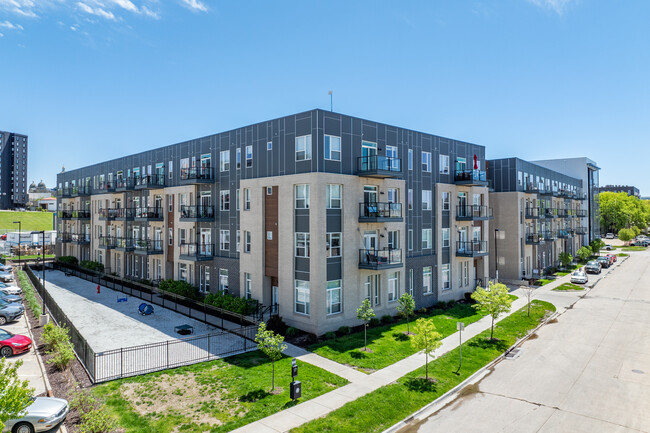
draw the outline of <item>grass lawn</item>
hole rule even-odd
[[[28,231],[53,230],[53,213],[49,212],[27,212],[5,211],[0,211],[0,229],[7,229],[10,231],[18,231],[18,224],[13,224],[14,221],[21,221],[21,231],[25,232]]]
[[[571,273],[582,266],[581,264],[573,264],[575,265],[571,265],[568,269],[563,271],[559,271],[554,274],[557,276],[565,276]]]
[[[539,286],[543,286],[552,282],[556,280],[554,279],[545,279],[544,278],[536,280],[536,285]]]
[[[575,291],[584,290],[584,287],[582,286],[570,283],[565,283],[551,290],[556,291]]]
[[[619,257],[627,257],[630,255],[628,254],[624,253],[620,253],[616,255]]]
[[[42,258],[41,254],[37,255],[24,255],[20,256],[21,261],[22,260],[29,260],[38,258]],[[13,256],[6,255],[2,255],[2,258],[6,258],[10,260],[13,259],[18,260],[18,256],[17,255]],[[46,253],[45,258],[53,258],[56,256],[53,254],[47,254]]]
[[[519,338],[538,325],[544,317],[556,309],[552,304],[536,300],[531,303],[531,318],[527,317],[526,306],[496,324],[494,335],[497,341],[488,341],[490,331],[488,330],[463,343],[463,367],[458,372],[458,351],[454,350],[429,363],[429,377],[435,378],[434,382],[425,381],[423,367],[399,379],[397,383],[385,386],[339,408],[325,417],[312,421],[292,430],[292,432],[380,432],[436,399],[501,354]]]
[[[93,393],[104,401],[106,409],[118,422],[124,433],[161,433],[176,432],[193,433],[229,431],[295,405],[289,397],[289,384],[291,380],[291,358],[286,357],[275,363],[275,375],[276,393],[270,394],[272,367],[271,362],[259,351],[233,357],[111,382],[93,388]],[[319,368],[299,361],[299,374],[297,379],[303,383],[301,403],[346,384],[346,380]]]
[[[368,348],[373,351],[369,353],[360,351],[364,346],[364,331],[313,344],[307,349],[322,356],[340,363],[351,365],[366,373],[383,368],[415,353],[409,338],[405,333],[407,329],[406,321],[401,321],[391,324],[367,329]],[[457,304],[449,309],[434,309],[425,315],[418,314],[410,319],[411,331],[417,318],[425,317],[433,320],[438,331],[445,337],[456,332],[456,321],[463,321],[466,326],[478,320],[486,314],[478,312],[469,304]]]
[[[622,251],[645,251],[646,249],[646,247],[640,246],[630,246],[626,247],[624,247],[623,246]]]

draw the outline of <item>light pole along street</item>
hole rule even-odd
[[[31,234],[41,234],[42,236],[42,260],[41,264],[42,268],[42,281],[43,279],[42,286],[44,290],[45,288],[45,230],[41,230],[43,231],[32,231]]]

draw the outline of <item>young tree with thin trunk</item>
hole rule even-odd
[[[20,381],[17,371],[22,364],[20,360],[14,363],[10,363],[4,358],[0,358],[0,431],[3,430],[5,422],[11,419],[16,419],[25,415],[27,406],[29,406],[34,390],[29,387],[28,380]]]
[[[423,351],[425,355],[425,377],[428,381],[428,358],[436,349],[442,345],[442,341],[439,341],[442,335],[436,331],[436,327],[433,321],[428,319],[420,318],[415,322],[414,331],[414,335],[411,336],[411,345],[418,351]]]
[[[413,298],[409,293],[405,293],[398,299],[399,305],[397,306],[397,310],[400,315],[406,318],[407,322],[407,335],[410,334],[409,325],[409,319],[414,313],[415,307],[415,303]]]
[[[284,342],[284,337],[275,333],[271,330],[267,330],[265,322],[262,322],[259,326],[258,331],[255,338],[255,342],[258,343],[258,349],[270,358],[272,362],[272,392],[274,389],[274,375],[275,377],[274,363],[282,358],[282,352],[288,347]]]
[[[493,340],[494,321],[497,319],[500,314],[510,311],[512,300],[509,296],[507,287],[503,284],[490,282],[488,289],[479,286],[471,296],[477,303],[473,307],[479,310],[485,311],[492,318],[490,340]]]
[[[573,256],[569,253],[565,251],[561,253],[560,253],[558,257],[563,267],[566,267],[570,265],[573,260]]]
[[[367,345],[367,329],[368,323],[372,318],[376,317],[376,315],[370,304],[369,299],[365,299],[357,310],[357,319],[364,321],[364,351],[368,352]]]
[[[526,297],[528,302],[527,305],[527,314],[529,318],[530,316],[530,310],[532,298],[533,293],[535,289],[535,286],[530,285],[526,286],[520,286],[523,291]]]

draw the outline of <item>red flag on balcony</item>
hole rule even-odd
[[[478,165],[477,156],[475,153],[474,158],[474,169],[476,170],[478,169]]]

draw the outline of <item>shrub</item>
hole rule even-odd
[[[184,281],[179,281],[168,279],[160,282],[159,289],[167,292],[176,294],[187,298],[194,299],[198,298],[198,288]]]
[[[446,308],[446,303],[442,301],[438,301],[435,305],[434,307],[437,309],[441,309],[442,310]]]
[[[336,338],[336,333],[331,331],[326,333],[325,333],[324,337],[327,341],[328,340]]]
[[[52,322],[50,322],[44,326],[43,333],[42,337],[45,344],[45,349],[49,351],[53,350],[57,345],[63,342],[69,341],[70,338],[66,326],[61,327],[57,326]]]
[[[247,315],[256,307],[257,301],[253,300],[248,300],[232,295],[223,293],[211,293],[207,294],[203,301],[204,303],[226,310],[243,315]],[[161,286],[164,284],[161,281]]]
[[[343,336],[341,335],[346,335],[350,334],[350,328],[347,326],[342,326],[338,329],[337,334]]]
[[[97,400],[87,391],[80,391],[72,394],[70,401],[70,407],[76,410],[80,415],[81,422],[76,426],[79,433],[107,433],[115,431],[118,427],[116,421],[112,419],[104,409],[102,404]]]
[[[389,315],[383,315],[381,318],[381,322],[384,324],[388,324],[393,322],[393,317]]]
[[[371,327],[379,325],[380,322],[378,318],[374,317],[375,318],[371,318],[368,323]]]
[[[104,270],[104,265],[98,262],[94,261],[81,261],[80,266],[87,269],[98,272],[103,272]]]
[[[451,309],[451,308],[455,307],[457,302],[454,300],[449,300],[451,301],[447,301],[446,306],[447,309]]]
[[[277,334],[285,335],[287,330],[287,326],[279,315],[275,315],[270,317],[270,319],[266,323],[267,329],[272,331]]]
[[[23,294],[28,305],[34,316],[37,317],[42,314],[43,310],[35,294],[34,290],[30,281],[25,272],[19,269],[18,274],[19,284],[23,292]]]
[[[72,343],[68,340],[57,343],[51,351],[47,352],[49,354],[53,356],[47,361],[48,364],[52,364],[59,370],[65,370],[74,359],[75,357],[74,351]]]
[[[425,307],[423,307],[417,311],[419,312],[417,313],[422,314],[427,314],[427,308]]]
[[[60,263],[76,265],[78,264],[78,260],[76,257],[72,256],[62,256],[57,259]]]
[[[591,256],[592,254],[592,249],[589,247],[583,246],[577,251],[577,255],[580,259],[584,261],[588,260]]]
[[[288,327],[286,331],[286,336],[293,337],[297,335],[298,334],[298,330],[296,328],[292,327]]]

